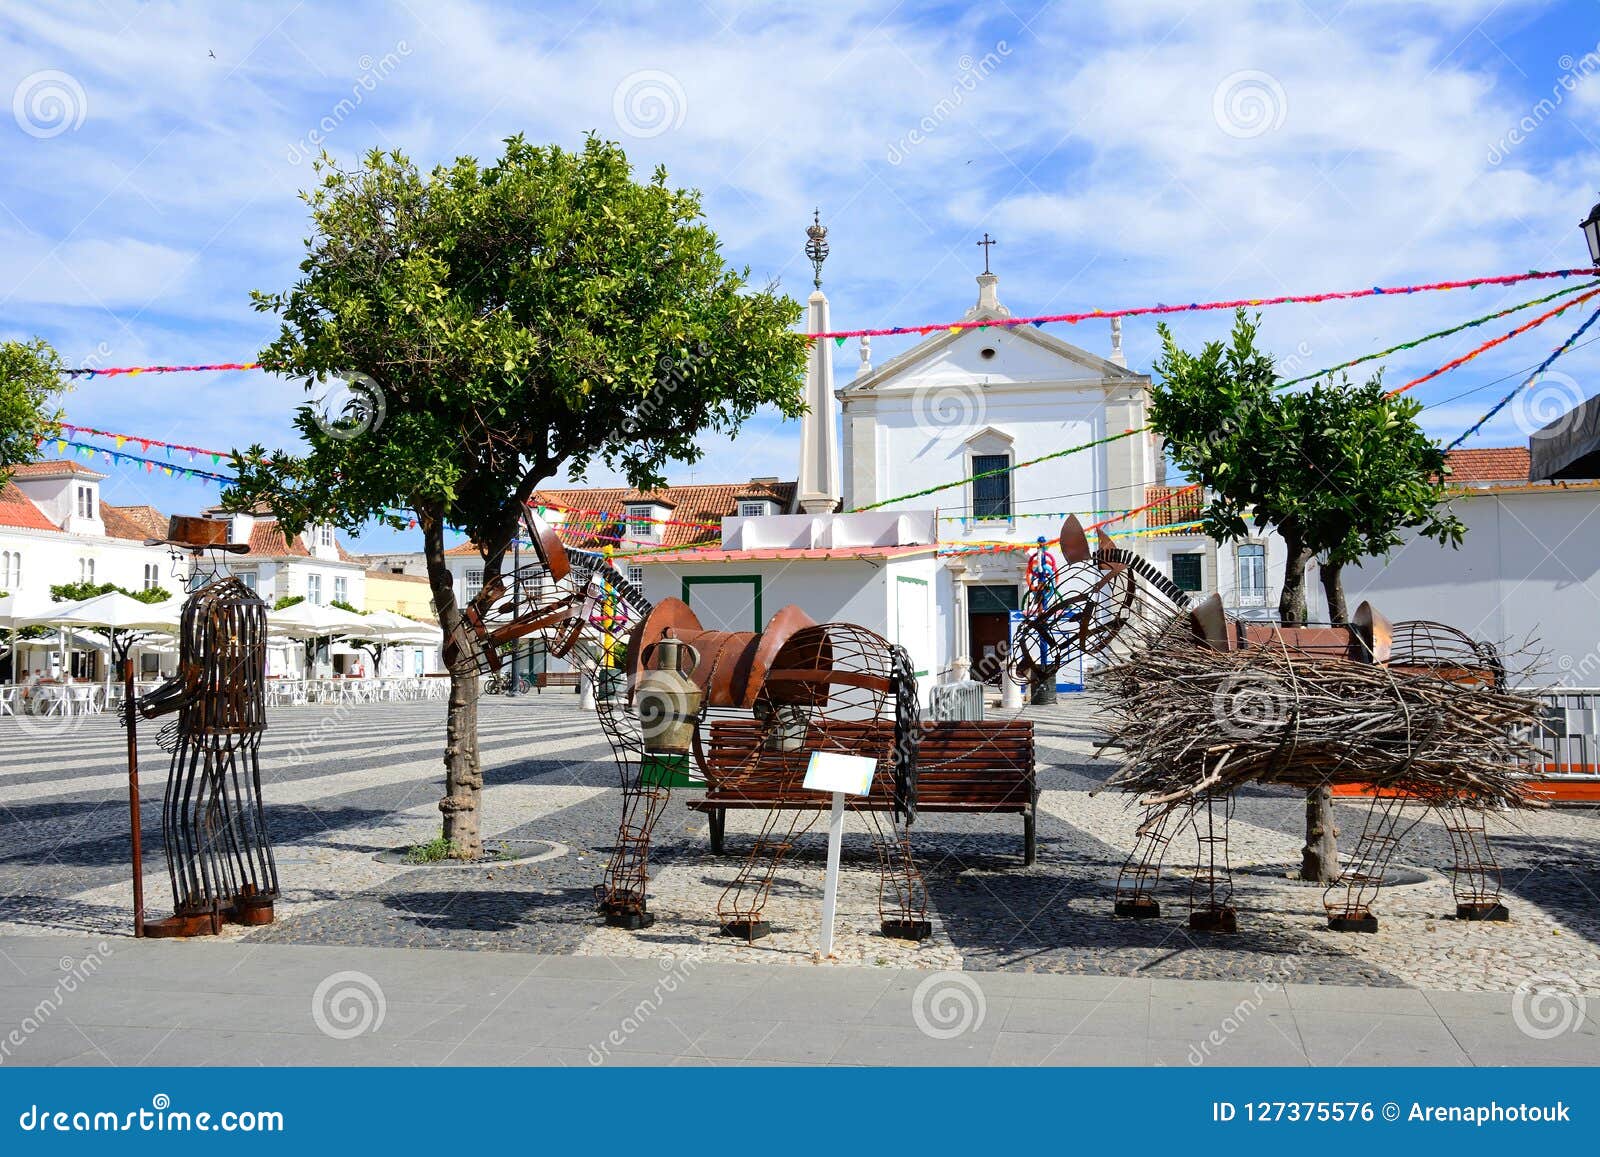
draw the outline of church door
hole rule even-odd
[[[971,585],[968,589],[969,623],[969,636],[973,666],[971,678],[993,685],[999,685],[1009,638],[1010,611],[1020,609],[1016,584]]]

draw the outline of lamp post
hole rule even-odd
[[[520,526],[513,536],[513,563],[512,586],[513,618],[514,620],[519,608],[520,585],[518,575],[520,568]],[[514,640],[510,666],[510,677],[504,692],[508,696],[515,696],[517,691],[518,673],[518,660],[520,653],[520,639]]]
[[[1600,203],[1597,203],[1591,210],[1588,216],[1580,225],[1587,243],[1591,261],[1595,266],[1600,266]]]

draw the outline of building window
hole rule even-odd
[[[95,560],[91,558],[80,558],[80,582],[85,583],[95,583]]]
[[[642,565],[636,564],[630,564],[627,568],[626,576],[628,581],[636,587],[642,588],[644,581],[644,569]]]
[[[1267,593],[1266,572],[1266,549],[1264,544],[1241,544],[1237,550],[1238,593],[1240,604],[1264,605]]]
[[[253,592],[257,592],[257,573],[254,571],[241,571],[237,573],[237,577],[246,588]]]
[[[95,504],[94,487],[80,484],[77,488],[77,512],[79,517],[92,520],[95,516]]]
[[[143,590],[150,590],[160,586],[160,569],[158,564],[148,563],[143,566]]]
[[[1203,555],[1196,553],[1180,553],[1171,555],[1172,580],[1179,589],[1188,592],[1197,592],[1203,589],[1202,568]]]
[[[344,576],[335,576],[333,583],[333,596],[335,601],[348,603],[348,578]]]
[[[322,601],[322,591],[321,576],[316,574],[308,574],[306,581],[307,593],[306,597],[308,602],[320,605]]]
[[[1010,454],[984,454],[973,456],[972,510],[974,517],[1010,517],[1012,513]]]
[[[465,593],[468,600],[475,598],[482,590],[484,583],[484,570],[480,568],[466,569],[464,576]]]
[[[752,502],[740,502],[739,507],[739,516],[743,518],[763,517],[766,513],[767,503],[756,501]]]
[[[0,586],[9,592],[20,586],[21,580],[21,555],[19,551],[0,552]]]
[[[330,548],[334,547],[334,528],[330,525],[321,525],[318,530],[319,545],[323,547]]]
[[[636,537],[653,537],[655,524],[652,519],[653,507],[649,505],[629,505],[627,509],[627,534]]]

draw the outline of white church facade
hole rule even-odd
[[[649,598],[684,597],[708,625],[756,631],[777,607],[792,601],[820,620],[854,620],[907,647],[924,685],[978,674],[992,677],[1025,591],[1026,549],[984,549],[991,544],[1028,544],[1057,538],[1066,512],[1078,513],[1085,523],[1144,504],[1147,488],[1163,479],[1160,443],[1144,433],[1055,458],[1046,456],[1146,425],[1149,377],[1129,371],[1120,351],[1120,329],[1113,324],[1109,356],[1096,354],[1030,325],[969,328],[937,333],[877,367],[872,364],[869,338],[861,341],[859,367],[851,381],[834,389],[830,342],[815,342],[807,382],[808,413],[801,421],[802,458],[791,513],[724,520],[721,547],[633,555]],[[999,320],[1012,316],[998,297],[998,277],[984,273],[967,320]],[[809,331],[829,331],[828,304],[820,290],[810,296]]]

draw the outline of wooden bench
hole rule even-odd
[[[564,672],[539,672],[536,676],[536,690],[541,693],[547,687],[577,687],[579,683],[579,673],[574,670]]]
[[[917,804],[918,812],[1020,814],[1023,819],[1023,864],[1035,863],[1037,785],[1034,766],[1034,734],[1032,721],[923,721],[918,761]],[[754,720],[725,720],[712,723],[706,759],[709,783],[704,798],[689,801],[689,808],[708,814],[712,853],[723,853],[727,810],[768,810],[782,799],[784,807],[797,810],[822,810],[830,807],[830,797],[798,788],[811,752],[757,752],[761,730]],[[879,769],[868,797],[851,800],[852,806],[883,812],[892,811],[893,770],[886,759]],[[865,752],[892,749],[893,724],[886,722],[858,724]]]

